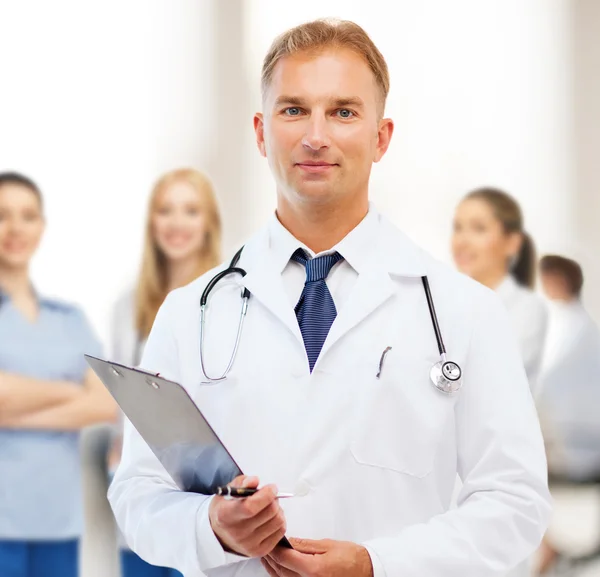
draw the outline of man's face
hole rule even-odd
[[[575,299],[574,295],[571,292],[566,279],[560,274],[552,272],[542,272],[540,276],[543,290],[544,293],[547,298],[552,301],[560,301],[567,302]]]
[[[264,96],[264,115],[256,114],[254,122],[258,146],[262,155],[266,156],[277,183],[278,193],[286,201],[294,205],[308,203],[325,204],[347,200],[366,199],[372,163],[380,160],[388,147],[394,125],[390,119],[380,120],[382,106],[380,92],[371,69],[362,57],[347,49],[327,49],[321,52],[303,52],[281,59],[275,67],[270,85]]]

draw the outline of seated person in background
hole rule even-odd
[[[542,369],[538,407],[546,445],[550,479],[554,478],[574,482],[600,480],[600,420],[597,415],[600,404],[600,331],[585,309],[580,298],[583,281],[582,269],[575,261],[559,256],[552,255],[543,257],[540,262],[541,279],[544,292],[550,303],[550,323]],[[556,552],[546,538],[542,547],[542,570],[546,569],[556,557]]]
[[[100,347],[83,313],[74,305],[44,297],[33,288],[29,272],[31,259],[36,251],[45,226],[41,193],[31,179],[16,173],[0,173],[0,577],[76,577],[78,570],[78,548],[83,529],[83,511],[79,444],[80,430],[86,426],[116,418],[117,410],[112,398],[95,374],[86,364],[83,354],[100,355]]]

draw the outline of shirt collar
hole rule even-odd
[[[32,285],[32,290],[35,297],[40,307],[51,308],[57,304],[56,301],[47,298],[39,294],[37,290]],[[10,296],[0,287],[0,307],[10,300]]]
[[[268,226],[269,242],[273,257],[273,264],[279,273],[284,270],[294,252],[299,248],[303,249],[312,258],[337,251],[351,267],[360,274],[367,264],[369,249],[373,247],[377,239],[379,230],[379,216],[374,206],[370,203],[368,213],[358,225],[345,236],[342,240],[329,250],[316,254],[303,243],[294,237],[281,223],[274,212]]]
[[[370,203],[368,215],[362,222],[331,250],[339,250],[342,255],[360,275],[365,270],[375,269],[403,277],[417,277],[427,275],[429,270],[436,266],[434,259],[424,251],[380,213]],[[310,254],[313,253],[280,224],[276,216],[273,214],[268,224],[249,239],[244,248],[239,266],[249,271],[267,269],[280,275],[290,260],[291,255],[298,248],[304,248]]]

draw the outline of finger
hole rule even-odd
[[[284,514],[282,508],[275,509],[275,514],[269,518],[263,523],[254,528],[253,533],[254,537],[260,542],[264,541],[270,538],[272,539],[275,534],[280,534],[280,538],[285,534],[286,524]]]
[[[236,488],[257,488],[259,484],[259,481],[258,477],[241,475],[232,480],[229,485]]]
[[[330,545],[329,540],[315,540],[295,538],[289,538],[290,542],[295,550],[303,553],[316,554],[321,554],[327,552],[331,548]]]
[[[283,512],[278,503],[274,503],[253,517],[248,517],[245,511],[236,511],[234,519],[234,524],[239,525],[244,534],[248,535],[259,530],[266,525],[279,516],[283,515]]]
[[[234,503],[240,505],[240,510],[248,517],[253,517],[273,503],[277,503],[277,488],[273,485],[269,485],[263,488],[262,488],[253,495],[243,499],[238,503]]]
[[[300,573],[312,574],[311,569],[314,566],[313,555],[299,552],[294,550],[281,547],[276,547],[269,555],[270,560],[274,562],[276,565]]]
[[[282,566],[277,563],[271,558],[266,557],[266,562],[267,564],[275,574],[278,577],[301,577],[300,573]]]
[[[266,538],[259,543],[259,549],[263,552],[263,556],[272,552],[277,546],[285,534],[285,527],[281,527],[283,528],[278,529],[273,532]]]
[[[272,568],[270,564],[265,558],[261,558],[261,563],[263,567],[267,572],[270,577],[280,577],[280,576],[276,571],[276,570]]]
[[[227,519],[232,523],[246,522],[250,531],[263,524],[269,519],[275,515],[280,508],[272,488],[265,488],[265,494],[259,495],[263,490],[248,498],[226,500],[222,497],[219,497],[221,511],[220,518]]]

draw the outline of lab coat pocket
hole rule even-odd
[[[358,464],[391,470],[418,478],[426,477],[431,471],[444,434],[453,433],[454,421],[453,415],[456,395],[447,395],[434,388],[429,378],[430,362],[407,360],[403,363],[389,363],[379,379],[373,378],[368,381],[363,390],[358,393],[361,397],[361,402],[357,404],[357,412],[351,427],[351,451]]]

